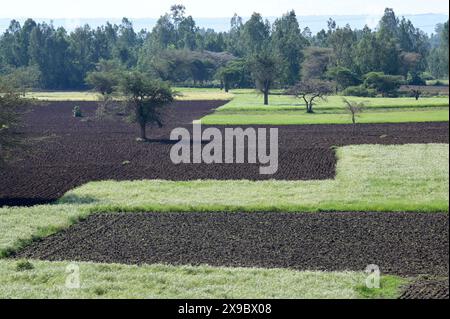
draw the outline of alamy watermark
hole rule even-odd
[[[80,289],[81,287],[80,274],[80,270],[79,265],[71,263],[73,264],[69,264],[66,268],[66,274],[67,274],[65,282],[65,287],[68,289]]]
[[[380,289],[381,287],[381,282],[380,284],[381,276],[381,272],[379,266],[372,264],[367,266],[365,271],[367,275],[365,282],[367,288],[372,289]]]
[[[172,131],[170,137],[170,141],[179,141],[172,148],[170,154],[171,159],[174,164],[242,164],[246,163],[251,164],[260,164],[259,172],[263,175],[274,175],[278,170],[278,157],[279,153],[278,136],[278,128],[272,128],[268,129],[264,128],[225,128],[223,133],[217,128],[208,128],[203,131],[201,123],[198,120],[193,123],[192,138],[190,131],[185,128],[177,128]],[[205,146],[203,141],[208,141]]]

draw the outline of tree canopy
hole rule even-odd
[[[225,32],[217,32],[212,29],[199,28],[192,16],[188,16],[184,5],[173,5],[167,13],[162,15],[151,30],[135,30],[131,20],[124,18],[120,24],[107,24],[94,28],[88,25],[81,26],[70,32],[61,27],[56,27],[51,23],[39,22],[29,19],[21,23],[13,19],[9,27],[0,37],[0,76],[14,78],[25,89],[34,88],[56,90],[83,89],[92,88],[92,83],[85,81],[87,75],[93,73],[100,62],[111,60],[118,62],[122,68],[142,72],[159,79],[181,85],[206,86],[218,86],[225,69],[232,60],[251,62],[254,56],[269,48],[277,58],[277,87],[288,87],[303,79],[328,79],[332,70],[342,70],[335,76],[345,75],[346,79],[362,79],[365,74],[372,72],[381,72],[387,75],[401,75],[408,84],[419,84],[425,73],[436,78],[448,78],[448,23],[437,25],[435,34],[427,35],[406,18],[398,17],[392,9],[387,8],[376,29],[352,29],[349,25],[339,26],[332,18],[328,22],[328,27],[313,35],[308,27],[301,29],[296,13],[291,10],[271,23],[257,12],[246,21],[237,15],[230,20],[230,29]],[[256,85],[250,81],[242,81],[242,77],[235,85],[250,87]],[[339,90],[344,90],[346,85],[339,86]]]

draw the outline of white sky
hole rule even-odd
[[[448,14],[449,9],[447,0],[12,0],[0,0],[0,18],[21,18],[25,17],[42,18],[120,18],[125,16],[131,18],[151,18],[158,17],[169,10],[170,6],[175,3],[183,3],[187,8],[187,13],[196,17],[231,17],[235,12],[244,17],[249,16],[256,10],[264,16],[279,16],[291,9],[295,9],[297,15],[380,15],[386,7],[392,7],[399,14],[442,13]]]

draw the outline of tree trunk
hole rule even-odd
[[[141,123],[140,126],[141,135],[141,139],[146,140],[147,140],[146,133],[146,124]]]
[[[307,113],[311,114],[313,113],[312,102],[307,102],[306,106],[307,108]]]
[[[229,85],[226,81],[224,87],[226,93],[230,92],[229,91]]]
[[[269,95],[268,91],[265,91],[264,94],[264,105],[269,105]]]

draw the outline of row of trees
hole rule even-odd
[[[184,5],[174,5],[170,12],[162,16],[151,31],[142,30],[137,32],[130,21],[125,17],[120,25],[107,24],[94,29],[86,25],[69,33],[63,28],[55,28],[52,24],[38,23],[30,19],[22,25],[13,19],[8,30],[0,37],[0,74],[25,89],[32,87],[47,89],[86,89],[85,77],[102,60],[111,60],[122,68],[138,70],[155,78],[187,85],[210,85],[221,81],[226,90],[235,86],[246,87],[268,85],[262,81],[257,81],[249,75],[259,72],[255,65],[261,65],[262,57],[269,59],[276,67],[270,82],[282,87],[292,86],[300,80],[310,79],[333,80],[338,83],[337,90],[363,85],[365,75],[371,72],[400,76],[410,84],[419,84],[432,76],[439,78],[448,78],[448,23],[437,26],[435,35],[430,37],[404,18],[399,19],[391,9],[387,9],[375,31],[367,27],[356,31],[349,26],[339,27],[331,18],[328,22],[328,28],[313,36],[308,28],[301,29],[295,12],[291,11],[279,18],[272,24],[256,13],[246,22],[236,15],[231,20],[230,31],[222,32],[199,28],[191,16],[186,16]]]

